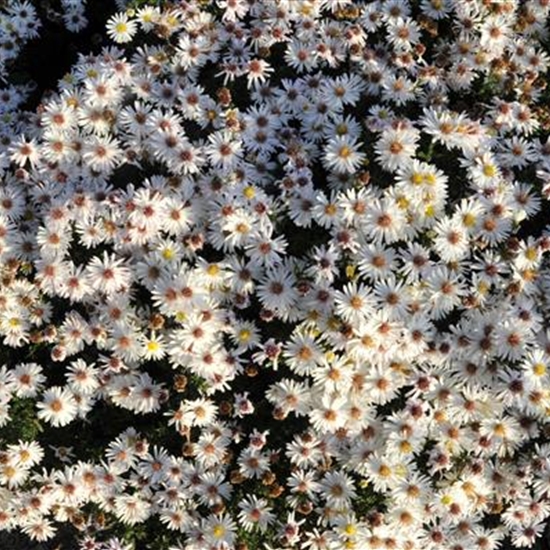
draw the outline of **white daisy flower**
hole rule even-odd
[[[129,18],[127,14],[120,12],[111,17],[108,21],[106,27],[108,36],[117,43],[126,43],[131,41],[136,33],[138,28],[136,21]]]
[[[325,165],[328,169],[333,169],[340,172],[351,173],[357,171],[362,164],[366,157],[364,153],[360,152],[362,144],[346,135],[342,136],[336,136],[330,139],[325,147],[323,160]]]
[[[38,418],[47,422],[56,427],[64,426],[70,423],[76,416],[78,412],[78,407],[73,392],[69,389],[64,387],[54,386],[49,388],[43,393],[41,401],[37,403],[38,410],[37,414]]]

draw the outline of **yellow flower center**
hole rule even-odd
[[[324,211],[326,215],[333,216],[335,215],[337,211],[337,207],[333,204],[328,204],[327,206],[326,204]]]
[[[487,164],[483,165],[483,172],[484,176],[493,178],[496,174],[496,168],[494,165],[490,164]]]
[[[28,462],[31,457],[30,452],[24,449],[19,452],[19,457],[21,462]]]
[[[525,254],[526,259],[530,261],[533,261],[537,259],[538,254],[536,249],[532,247],[528,247],[525,251],[524,256]]]
[[[425,209],[424,213],[426,217],[433,217],[435,214],[435,207],[432,205],[428,205]]]
[[[505,437],[506,432],[506,428],[505,427],[502,423],[499,423],[495,425],[493,430],[494,434],[498,436],[499,437]]]
[[[489,289],[489,285],[485,282],[484,281],[480,281],[477,286],[478,291],[481,295],[485,295]]]
[[[543,363],[536,363],[533,367],[533,373],[537,376],[543,376],[546,372],[547,368],[546,367]]]
[[[177,25],[178,21],[178,19],[177,17],[172,15],[167,18],[167,23],[169,26],[173,26]]]
[[[432,173],[428,173],[424,175],[424,179],[427,184],[430,185],[434,185],[436,181],[436,178],[434,174]]]
[[[352,151],[350,147],[346,146],[342,146],[339,150],[338,155],[341,158],[346,159],[350,157],[352,153]]]
[[[10,466],[5,466],[3,469],[3,473],[5,477],[9,479],[10,478],[14,477],[16,474],[16,470],[14,467]]]
[[[208,275],[213,277],[219,274],[220,269],[218,265],[216,264],[210,264],[207,269],[207,273]]]
[[[337,125],[335,130],[337,135],[344,135],[348,133],[348,128],[346,124],[342,123],[341,123]]]
[[[414,173],[413,173],[410,179],[411,183],[414,185],[419,185],[423,183],[423,179],[424,179],[421,173],[416,172]]]
[[[155,352],[159,350],[160,346],[158,342],[156,341],[149,341],[147,344],[147,350],[150,352]]]
[[[464,226],[469,228],[474,226],[476,222],[476,217],[471,213],[467,213],[462,217],[462,221]]]
[[[174,250],[169,248],[167,248],[162,251],[162,255],[165,260],[171,260],[174,258],[175,254]]]
[[[255,190],[253,186],[247,186],[243,191],[244,196],[248,199],[250,199],[254,198],[255,194]]]
[[[399,208],[403,210],[407,208],[409,206],[410,202],[406,197],[402,196],[397,199],[397,204]]]
[[[347,524],[344,529],[344,533],[345,531],[346,535],[351,536],[355,535],[357,533],[357,529],[355,525],[351,524]]]
[[[251,335],[251,331],[247,329],[242,329],[239,333],[238,338],[240,342],[246,342],[250,339]]]
[[[221,538],[225,535],[225,531],[226,531],[224,526],[220,524],[218,524],[214,526],[213,531],[212,531],[215,538]]]

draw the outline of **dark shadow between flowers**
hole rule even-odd
[[[89,0],[85,14],[89,24],[81,32],[73,33],[67,31],[62,20],[58,19],[51,14],[50,2],[37,3],[36,7],[42,26],[39,30],[39,36],[26,44],[18,58],[17,65],[12,72],[14,83],[21,84],[33,83],[37,86],[29,98],[25,107],[32,111],[40,104],[44,95],[55,90],[58,82],[68,73],[76,62],[79,54],[97,53],[109,43],[105,35],[105,28],[108,18],[117,11],[115,2],[107,2],[100,0]],[[54,2],[53,8],[60,11],[59,2]]]

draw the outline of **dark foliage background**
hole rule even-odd
[[[45,96],[55,91],[57,84],[76,62],[79,54],[97,53],[105,46],[112,45],[105,33],[106,22],[117,10],[114,0],[88,0],[86,10],[88,24],[85,29],[77,33],[66,31],[63,21],[51,16],[52,10],[61,11],[59,0],[32,0],[42,24],[39,37],[26,44],[9,71],[8,83],[17,84],[34,83],[35,89],[24,106],[27,111],[35,111]],[[15,399],[12,410],[13,421],[0,430],[0,441],[2,445],[16,442],[20,439],[30,440],[35,438],[42,442],[47,450],[48,445],[72,446],[77,457],[83,460],[97,458],[94,454],[129,425],[133,425],[149,437],[152,443],[161,442],[168,450],[178,452],[170,440],[172,432],[152,414],[137,418],[127,411],[115,410],[103,404],[96,404],[87,427],[76,421],[68,427],[48,430],[47,439],[42,436],[35,420],[34,400]],[[10,533],[0,532],[0,550],[76,550],[74,527],[62,526],[53,540],[46,543],[33,543],[25,536],[14,532]],[[135,527],[134,539],[136,550],[149,549],[149,541],[156,539],[158,525],[151,521],[141,527]],[[523,225],[521,237],[528,235],[539,235],[550,217],[550,203],[545,203],[545,207],[535,219]],[[19,361],[34,360],[42,364],[48,360],[49,350],[44,350],[44,357],[18,357],[10,349],[0,346],[0,363],[14,364]],[[247,386],[257,401],[273,379],[266,380],[259,377],[254,384]],[[251,420],[260,429],[269,429],[271,414],[267,407]],[[535,550],[550,550],[550,528],[547,527],[545,534],[536,546]],[[170,382],[171,369],[167,367],[162,381]],[[159,365],[155,366],[158,379],[159,373]],[[136,0],[135,4],[145,4],[140,0]],[[117,534],[128,535],[123,530]],[[273,332],[273,325],[266,329]]]

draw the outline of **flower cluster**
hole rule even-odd
[[[64,26],[69,32],[76,33],[85,29],[88,24],[88,20],[86,16],[86,0],[61,0],[61,6],[62,10],[61,12],[53,11],[53,15],[58,18],[60,17]]]
[[[5,2],[0,10],[0,77],[5,83],[12,67],[28,42],[38,38],[43,24],[41,17],[57,23],[63,28],[72,33],[80,32],[87,27],[88,23],[86,15],[86,0],[61,0],[58,7],[45,2],[45,9],[39,11],[30,0],[10,0],[9,2]]]
[[[35,38],[39,35],[40,23],[35,7],[28,1],[21,2],[17,0],[8,4],[5,8],[0,10],[0,77],[5,78],[7,70],[6,65],[16,59],[25,43]]]
[[[83,550],[124,547],[124,541],[110,537],[118,523],[134,526],[157,520],[174,550],[246,548],[361,549],[495,549],[508,536],[516,547],[531,547],[550,515],[550,337],[548,200],[550,196],[550,129],[545,78],[549,63],[546,1],[384,0],[353,2],[346,0],[249,1],[223,0],[127,10],[109,19],[106,33],[119,45],[83,56],[36,112],[7,127],[0,143],[0,305],[0,336],[13,352],[0,371],[0,425],[11,427],[13,407],[30,402],[44,436],[7,442],[0,455],[0,529],[19,529],[35,540],[48,540],[63,523],[75,526]],[[99,439],[106,444],[85,457],[46,447],[49,435],[57,442],[61,431]],[[119,431],[101,440],[107,417]]]

